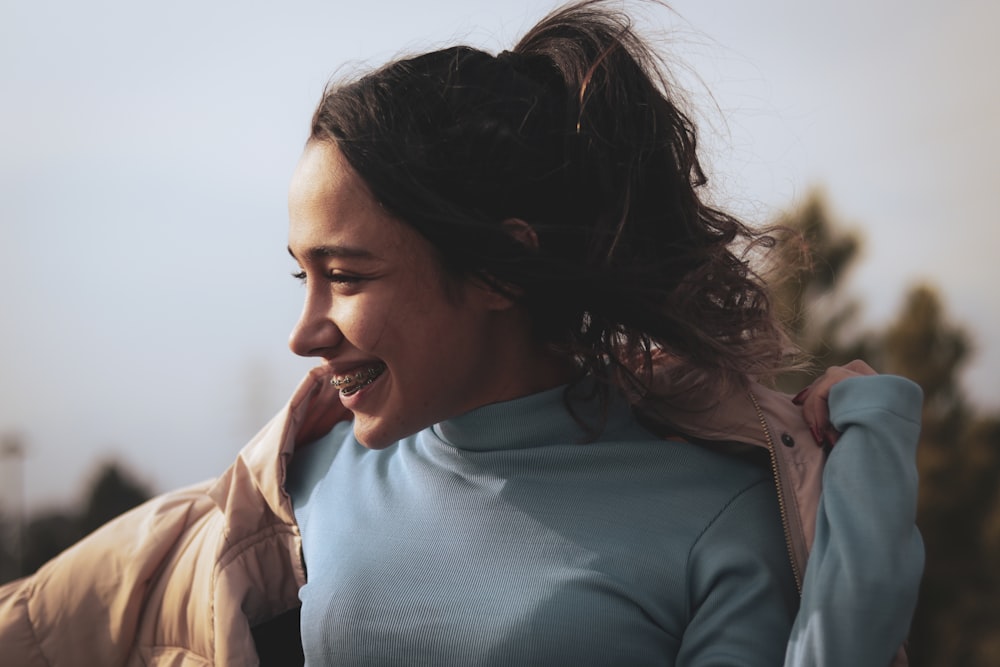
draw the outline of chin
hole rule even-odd
[[[368,449],[375,450],[382,450],[396,443],[402,436],[394,436],[390,434],[382,433],[376,428],[366,428],[356,416],[354,422],[354,434],[357,441],[362,445]]]

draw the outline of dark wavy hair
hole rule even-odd
[[[479,279],[518,300],[531,316],[538,337],[556,349],[572,354],[584,369],[606,380],[645,390],[655,356],[662,354],[704,378],[727,381],[770,375],[784,363],[787,342],[773,314],[766,287],[748,262],[750,248],[773,246],[774,238],[707,204],[698,194],[707,182],[697,156],[696,129],[672,92],[663,62],[633,28],[629,17],[601,0],[587,0],[556,10],[531,29],[512,50],[496,55],[462,45],[395,61],[354,80],[328,86],[312,122],[311,141],[333,141],[382,206],[430,240],[450,275]],[[523,243],[509,232],[512,218],[529,224],[537,236],[537,244]]]

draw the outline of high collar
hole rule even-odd
[[[555,444],[571,444],[588,442],[603,434],[615,431],[630,424],[630,408],[623,397],[612,391],[605,411],[598,397],[592,391],[594,382],[586,380],[572,387],[565,385],[508,401],[486,405],[435,425],[430,429],[433,436],[446,445],[459,449],[473,451],[513,450],[538,447]]]

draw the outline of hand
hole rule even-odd
[[[842,380],[852,377],[878,374],[868,364],[860,360],[854,360],[843,366],[831,366],[819,377],[793,398],[793,403],[802,407],[803,416],[818,445],[832,447],[840,437],[840,432],[835,429],[830,422],[828,399],[831,388]]]

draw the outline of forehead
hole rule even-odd
[[[401,235],[405,235],[406,227],[386,212],[375,199],[365,183],[350,166],[335,145],[325,142],[309,142],[294,173],[289,191],[289,245],[297,255],[300,247],[350,241],[349,245],[379,241],[378,245],[399,243]]]

